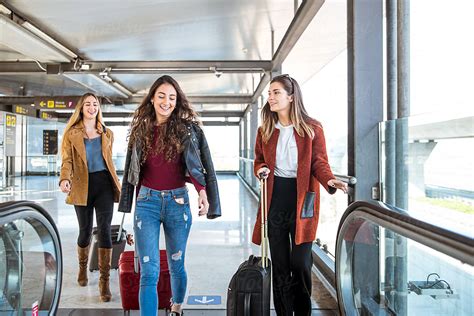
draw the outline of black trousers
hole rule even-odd
[[[296,178],[284,178],[275,176],[272,198],[268,215],[268,228],[269,242],[272,262],[273,280],[273,292],[274,304],[277,315],[282,315],[287,316],[291,315],[302,316],[311,315],[311,295],[312,285],[311,270],[312,264],[311,249],[312,243],[306,243],[299,245],[295,245],[296,215],[297,191]]]
[[[89,173],[87,206],[80,206],[74,205],[79,225],[79,234],[77,242],[78,246],[83,248],[88,246],[90,244],[93,226],[93,212],[95,208],[97,226],[98,230],[98,242],[99,248],[112,248],[111,231],[111,225],[113,214],[114,197],[113,190],[113,185],[111,181],[111,177],[108,171],[104,170],[99,172]]]

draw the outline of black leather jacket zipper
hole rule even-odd
[[[190,140],[192,144],[192,146],[194,150],[202,169],[203,174],[207,174],[206,170],[203,165],[201,159],[201,157],[198,152],[195,144],[194,141],[195,138],[193,137],[196,137],[193,132],[191,139]]]

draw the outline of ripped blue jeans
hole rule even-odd
[[[139,302],[141,315],[157,315],[158,307],[157,285],[159,277],[160,264],[159,251],[159,240],[161,223],[163,226],[165,235],[166,247],[171,278],[172,302],[178,304],[183,303],[187,285],[187,276],[184,264],[187,241],[192,223],[192,216],[190,210],[188,193],[186,187],[170,190],[160,191],[141,186],[136,201],[136,207],[134,219],[134,228],[136,247],[140,263],[140,281]]]

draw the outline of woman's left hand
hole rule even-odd
[[[334,188],[342,190],[343,192],[347,194],[348,192],[348,188],[347,184],[339,180],[335,179],[330,179],[332,180],[329,180],[327,184],[328,184],[329,187],[334,187]]]
[[[198,215],[201,216],[205,215],[208,213],[209,205],[206,191],[205,190],[201,190],[199,193],[198,203],[199,211]]]

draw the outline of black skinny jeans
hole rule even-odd
[[[89,173],[87,206],[75,206],[74,205],[79,225],[79,234],[77,242],[78,246],[83,248],[88,246],[90,244],[93,226],[93,212],[95,207],[96,215],[96,219],[98,230],[98,242],[99,248],[112,248],[111,231],[111,223],[113,215],[114,196],[113,192],[113,188],[110,175],[108,171],[104,170],[99,172]]]
[[[312,263],[311,250],[312,242],[304,243],[300,245],[295,245],[297,187],[295,178],[284,178],[275,176],[272,198],[268,215],[268,231],[273,273],[273,292],[274,304],[277,315],[286,316],[294,315],[299,316],[311,315],[311,296],[312,284],[311,271]]]

